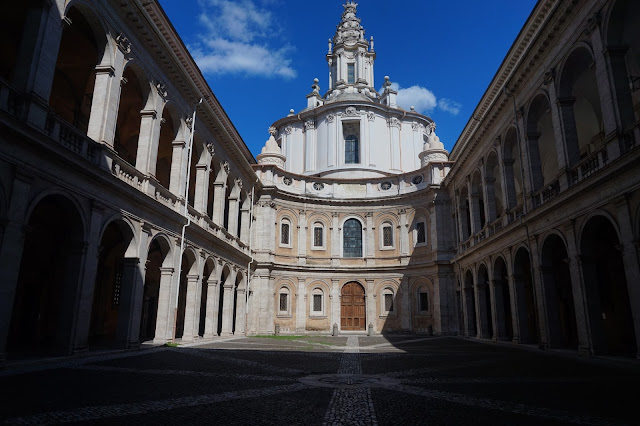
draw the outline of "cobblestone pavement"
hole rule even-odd
[[[640,370],[638,361],[621,362],[581,359],[575,354],[563,356],[542,351],[447,337],[385,336],[352,336],[345,337],[234,338],[173,348],[161,347],[122,353],[107,353],[40,363],[9,363],[0,373],[0,424],[45,424],[68,423],[115,424],[216,424],[393,425],[397,424],[496,425],[584,424],[599,425],[640,424],[636,409]]]

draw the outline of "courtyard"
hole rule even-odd
[[[346,336],[283,336],[219,339],[213,342],[188,345],[149,347],[134,351],[111,351],[93,352],[80,357],[32,361],[9,361],[0,373],[2,396],[0,422],[7,424],[49,424],[73,422],[97,424],[359,424],[453,424],[531,425],[548,424],[637,424],[636,407],[640,370],[634,359],[582,359],[576,354],[480,342],[460,338],[401,335],[373,336],[350,335]]]

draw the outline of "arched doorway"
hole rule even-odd
[[[474,281],[472,271],[467,271],[465,277],[464,286],[465,312],[465,336],[475,337],[478,334],[476,324],[476,309],[475,304]]]
[[[83,230],[81,218],[76,208],[70,200],[60,195],[50,195],[40,201],[29,216],[13,309],[7,345],[9,354],[31,353],[70,354],[73,321],[80,268],[82,264]]]
[[[195,270],[196,256],[191,249],[186,249],[182,255],[182,264],[180,278],[177,317],[176,322],[175,337],[179,338],[183,337],[185,330],[187,300],[189,281],[188,276],[197,273]],[[188,333],[192,333],[192,330],[187,330]]]
[[[89,338],[89,345],[108,345],[116,341],[118,324],[118,316],[120,309],[120,294],[122,290],[123,264],[125,253],[134,236],[131,230],[123,221],[114,221],[107,226],[103,234],[100,244],[100,251],[94,291]]]
[[[364,287],[357,282],[349,282],[343,286],[341,293],[341,330],[365,330],[366,326],[365,292]]]
[[[584,281],[593,339],[594,350],[599,353],[620,354],[632,355],[636,353],[636,342],[623,261],[619,246],[619,241],[617,231],[609,220],[603,216],[596,216],[589,220],[582,232],[580,248]]]
[[[537,324],[537,318],[533,282],[530,258],[529,253],[523,246],[516,253],[514,264],[514,288],[519,329],[519,343],[539,343],[539,336]]]
[[[513,340],[513,322],[511,307],[511,298],[506,263],[502,257],[498,257],[494,263],[493,274],[493,281],[496,316],[496,324],[498,340]]]
[[[169,243],[163,238],[154,238],[150,245],[147,258],[143,296],[143,301],[140,326],[140,342],[155,339],[158,306],[163,270],[163,265],[166,260],[170,260],[167,256],[170,250]],[[172,273],[172,268],[166,268],[165,273],[170,277]],[[170,285],[170,278],[165,280],[165,285]]]
[[[228,266],[225,266],[222,272],[220,281],[218,285],[219,289],[218,304],[217,320],[217,324],[216,331],[218,335],[222,334],[223,321],[224,299],[226,291],[233,291],[225,287],[226,282],[231,272]]]
[[[207,307],[207,303],[209,295],[209,281],[215,271],[215,263],[213,259],[209,258],[205,263],[203,271],[202,282],[201,287],[199,323],[198,331],[198,335],[202,337],[205,333],[207,312],[206,311]]]
[[[478,300],[478,307],[480,314],[480,324],[479,337],[486,338],[491,338],[494,336],[492,307],[491,305],[492,301],[490,295],[489,279],[487,269],[485,265],[480,265],[478,272],[477,292]]]
[[[561,238],[557,235],[551,235],[545,241],[542,247],[541,269],[545,293],[547,316],[547,324],[549,332],[549,344],[553,347],[568,347],[574,349],[578,348],[577,326],[567,250]]]

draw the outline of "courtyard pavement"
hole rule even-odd
[[[222,339],[211,343],[173,347],[156,347],[135,351],[106,353],[35,363],[8,363],[0,373],[0,424],[49,424],[75,422],[98,424],[132,424],[371,425],[423,424],[438,425],[525,425],[582,424],[599,425],[640,424],[638,391],[640,369],[637,361],[621,362],[581,359],[575,353],[564,356],[535,349],[526,349],[451,337],[387,336],[371,337],[350,335],[337,337],[263,337]]]

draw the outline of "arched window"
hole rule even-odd
[[[348,219],[343,226],[343,257],[362,257],[362,227],[360,222],[356,219]]]
[[[326,248],[325,244],[324,225],[320,222],[315,222],[313,226],[313,230],[312,249],[324,249]]]
[[[280,245],[283,246],[287,247],[291,247],[290,228],[291,228],[289,219],[282,219],[280,227]]]
[[[395,248],[395,241],[392,223],[388,222],[384,222],[380,229],[380,250],[387,250]]]
[[[394,292],[392,288],[386,287],[382,293],[382,299],[381,314],[384,316],[390,315],[395,313],[395,296]]]
[[[310,309],[310,316],[324,316],[325,314],[324,293],[322,289],[317,287],[312,290],[311,304]]]
[[[427,287],[424,285],[419,287],[416,294],[416,302],[417,310],[418,314],[423,315],[428,314],[430,310],[429,307],[430,300],[429,291]]]
[[[283,316],[290,315],[290,293],[288,287],[282,287],[278,293],[278,315]]]

